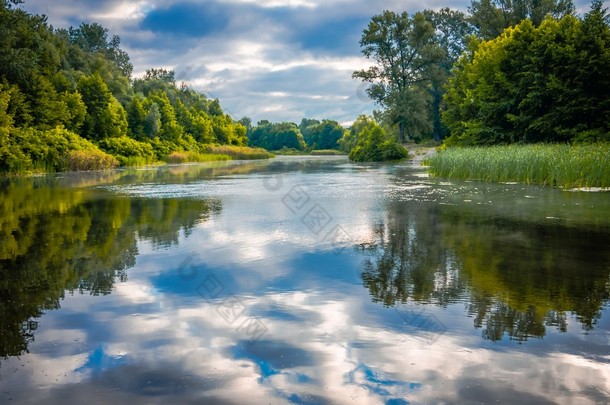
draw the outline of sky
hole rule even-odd
[[[301,118],[332,119],[347,125],[361,114],[371,113],[375,107],[365,93],[366,85],[351,77],[352,72],[369,66],[370,62],[361,55],[359,41],[363,30],[373,16],[385,10],[416,12],[423,9],[448,7],[465,11],[470,0],[429,0],[424,4],[414,0],[177,0],[26,0],[22,7],[29,12],[46,15],[50,24],[57,28],[77,27],[82,22],[96,22],[108,28],[112,34],[122,38],[122,48],[128,52],[134,67],[134,77],[141,76],[149,67],[173,69],[178,81],[186,83],[211,98],[218,98],[224,110],[236,119],[247,116],[255,123],[260,120],[300,122]],[[578,9],[587,9],[588,0],[577,0]]]

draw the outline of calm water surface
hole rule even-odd
[[[70,174],[3,181],[0,185],[0,403],[53,404],[181,404],[499,404],[610,404],[610,193],[571,192],[535,186],[448,181],[428,178],[424,169],[405,163],[393,165],[355,165],[342,158],[289,157],[262,162],[234,162],[97,173]]]

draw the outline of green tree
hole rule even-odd
[[[474,34],[475,29],[464,13],[446,8],[437,11],[427,10],[422,12],[435,28],[435,41],[442,51],[442,55],[436,64],[431,64],[427,72],[430,78],[429,97],[429,108],[432,121],[433,138],[438,142],[448,135],[448,129],[442,124],[441,113],[444,107],[442,103],[446,85],[451,74],[451,70],[459,58],[467,48],[467,43]]]
[[[496,38],[507,28],[514,26],[526,19],[530,19],[535,26],[540,25],[546,16],[550,16],[556,19],[560,19],[567,15],[570,15],[574,13],[575,8],[572,0],[473,0],[469,8],[472,22],[476,27],[480,37],[487,40]]]
[[[82,134],[86,139],[96,140],[124,135],[127,130],[127,116],[125,110],[112,94],[101,77],[96,74],[89,76],[83,76],[78,83],[78,90],[87,109],[87,114],[84,121]]]
[[[355,147],[362,132],[368,125],[375,122],[374,118],[370,116],[362,114],[358,117],[351,126],[348,131],[344,132],[343,136],[338,142],[341,150],[348,153]]]
[[[413,117],[427,112],[406,114],[415,108],[422,109],[426,102],[414,101],[413,97],[419,97],[424,93],[413,90],[423,83],[430,82],[429,67],[439,62],[442,57],[442,50],[435,40],[435,29],[423,13],[409,14],[405,12],[399,14],[386,10],[382,14],[374,16],[362,36],[360,43],[364,55],[376,63],[368,69],[354,72],[353,77],[372,83],[367,92],[374,101],[389,111],[392,123],[398,126],[399,140],[407,141],[417,125]]]
[[[142,99],[136,94],[131,100],[127,106],[128,133],[130,137],[140,141],[145,139],[147,135],[145,129],[147,113],[142,102]]]
[[[266,120],[258,121],[258,125],[252,129],[249,140],[249,145],[251,146],[264,148],[268,150],[279,150],[283,148],[290,148],[298,150],[304,150],[306,145],[302,135],[297,125],[291,122],[271,123]]]
[[[345,130],[338,122],[331,120],[324,120],[320,122],[316,120],[317,124],[312,124],[305,126],[306,132],[303,136],[306,144],[312,149],[336,149],[339,147],[338,142],[344,135]],[[300,125],[303,126],[303,121]]]
[[[145,118],[143,128],[146,135],[151,138],[158,136],[161,129],[162,124],[161,119],[161,114],[157,103],[151,103],[147,114]]]
[[[83,125],[87,115],[87,109],[85,104],[82,99],[82,96],[77,91],[71,92],[65,91],[62,96],[62,99],[66,104],[68,115],[65,125],[67,129],[76,133],[79,133]]]
[[[97,23],[82,23],[78,28],[70,27],[68,31],[70,42],[89,54],[101,54],[105,60],[111,61],[116,67],[126,78],[130,79],[133,70],[133,66],[127,53],[120,49],[120,37],[115,35],[108,39],[109,30]]]
[[[606,118],[610,112],[610,82],[602,67],[610,64],[610,28],[600,2],[594,2],[591,10],[582,21],[570,15],[558,21],[548,17],[536,28],[529,19],[508,30],[492,41],[474,43],[468,54],[458,62],[445,99],[448,108],[442,117],[452,133],[447,143],[464,145],[521,142],[563,142],[575,140],[602,140],[610,138],[610,124]]]

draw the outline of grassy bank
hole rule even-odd
[[[251,147],[227,145],[213,146],[204,146],[207,153],[212,154],[228,155],[232,160],[246,160],[267,159],[272,158],[275,156],[266,150],[261,148],[255,148]]]
[[[537,144],[535,145],[518,145],[483,147],[449,148],[438,152],[423,162],[430,166],[430,172],[434,176],[466,180],[477,180],[499,182],[515,182],[556,186],[564,188],[587,187],[610,187],[610,144],[577,145],[573,146],[561,144]]]

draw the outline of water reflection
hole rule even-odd
[[[458,207],[391,201],[387,204],[385,220],[373,224],[370,240],[357,246],[367,257],[362,266],[361,277],[373,300],[387,306],[410,302],[433,303],[443,307],[455,302],[464,301],[476,328],[480,328],[485,339],[496,341],[506,336],[517,341],[524,341],[531,337],[544,337],[549,326],[565,333],[570,313],[579,321],[584,332],[594,328],[603,308],[610,299],[610,234],[606,228],[567,226],[555,223],[535,223],[497,216],[491,217]]]
[[[127,281],[127,269],[135,265],[138,252],[137,241],[150,241],[155,248],[166,248],[177,244],[180,232],[187,234],[193,227],[221,209],[220,201],[210,200],[170,199],[149,200],[97,195],[90,191],[53,187],[54,179],[23,179],[5,184],[0,189],[0,310],[0,357],[19,355],[27,349],[38,326],[37,320],[45,311],[60,308],[60,300],[68,293],[103,295],[110,293],[116,280]]]
[[[78,403],[202,403],[225,404],[260,403],[296,404],[513,403],[605,403],[610,400],[609,335],[608,298],[608,228],[587,209],[604,212],[610,205],[600,199],[569,195],[546,189],[453,184],[425,178],[416,168],[396,166],[357,166],[340,159],[281,158],[276,161],[183,166],[113,172],[99,178],[97,174],[69,175],[2,186],[1,209],[1,328],[3,353],[22,355],[3,360],[0,369],[0,402],[65,404]],[[311,206],[320,206],[348,233],[354,248],[337,249],[302,223],[304,212],[294,213],[282,200],[296,186],[307,192]],[[260,321],[266,332],[253,336],[243,325],[252,320]],[[584,205],[565,207],[567,200]]]

